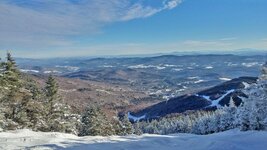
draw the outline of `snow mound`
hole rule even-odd
[[[137,136],[133,135],[124,137],[120,136],[101,137],[99,136],[91,137],[93,136],[79,137],[70,134],[47,132],[49,133],[39,132],[35,132],[28,130],[20,130],[16,131],[12,131],[0,133],[0,149],[33,149],[46,150],[57,149],[84,150],[82,149],[103,150],[107,149],[110,150],[116,150],[120,149],[127,150],[174,150],[180,149],[197,150],[231,150],[235,149],[242,150],[250,150],[254,149],[259,150],[266,150],[267,144],[266,140],[267,138],[267,132],[265,131],[257,132],[259,131],[253,131],[243,132],[236,130],[232,130],[220,133],[208,135],[179,134],[173,135],[152,135],[146,134],[141,136]]]

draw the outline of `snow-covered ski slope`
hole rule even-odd
[[[255,131],[241,132],[237,130],[232,130],[220,133],[208,135],[177,134],[175,135],[151,135],[147,134],[140,136],[135,136],[135,135],[123,137],[118,136],[102,137],[98,136],[94,137],[90,136],[84,137],[78,137],[74,135],[59,133],[53,133],[35,132],[28,130],[18,130],[16,131],[12,131],[0,133],[0,149],[8,150],[19,149],[43,149],[47,150],[52,149],[95,150],[267,150],[267,131]]]

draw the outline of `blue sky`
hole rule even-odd
[[[267,0],[108,0],[61,0],[57,1],[51,0],[0,0],[0,45],[1,55],[7,50],[11,50],[16,56],[23,57],[93,56],[94,55],[119,55],[157,53],[165,53],[177,51],[219,51],[223,50],[227,51],[245,48],[260,49],[267,49]]]

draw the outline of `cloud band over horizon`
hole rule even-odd
[[[0,52],[12,49],[17,55],[25,57],[39,57],[91,55],[109,55],[157,53],[161,53],[173,51],[230,50],[246,48],[257,49],[267,49],[267,44],[266,40],[267,36],[267,1],[263,0],[256,1],[252,0],[227,0],[221,1],[205,0],[109,0],[0,0]]]
[[[143,0],[108,0],[110,1],[102,0],[63,0],[59,1],[49,0],[44,1],[42,0],[2,0],[0,3],[0,32],[1,48],[13,48],[9,45],[15,45],[27,48],[28,47],[33,47],[37,48],[41,46],[51,47],[56,46],[71,46],[76,42],[72,37],[77,37],[88,36],[101,33],[101,29],[106,25],[114,23],[149,17],[165,10],[169,10],[174,8],[180,4],[182,0],[161,0],[153,5],[145,4]]]

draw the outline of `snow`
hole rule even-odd
[[[213,69],[213,66],[208,66],[206,67],[204,68],[206,69]]]
[[[227,66],[231,67],[236,66],[238,66],[238,64],[232,62],[228,62],[227,65]]]
[[[146,115],[145,115],[138,117],[131,115],[129,111],[128,113],[128,118],[129,120],[133,120],[135,122],[139,121],[146,118]]]
[[[151,68],[154,66],[150,65],[145,65],[141,64],[139,65],[130,66],[127,68],[134,69],[142,69]]]
[[[242,82],[243,86],[244,84],[244,89],[246,89],[250,87],[250,84],[246,82]]]
[[[78,67],[72,66],[61,66],[57,65],[54,67],[60,68],[64,68],[70,71],[77,71],[81,68]]]
[[[195,69],[192,67],[187,67],[187,69],[191,70]]]
[[[159,70],[162,70],[166,68],[166,67],[157,66],[155,67]]]
[[[204,80],[198,80],[194,82],[195,84],[205,82]]]
[[[210,96],[208,96],[202,95],[201,97],[209,101],[213,101],[210,99]]]
[[[166,102],[170,99],[176,97],[176,95],[174,94],[170,94],[168,95],[164,95],[162,98],[166,100]]]
[[[223,81],[229,81],[233,79],[223,77],[222,78],[218,78]]]
[[[116,66],[108,65],[103,65],[104,68],[114,68]]]
[[[196,79],[199,79],[199,76],[193,76],[191,77],[186,78],[190,80]]]
[[[138,64],[140,65],[128,66],[128,68],[133,69],[144,69],[151,68],[155,68],[159,70],[165,69],[167,67],[162,66],[158,66],[150,65]]]
[[[9,150],[14,149],[35,149],[41,150],[62,149],[81,150],[85,149],[100,150],[104,149],[113,150],[174,150],[180,149],[197,150],[230,150],[234,149],[239,150],[250,150],[254,149],[259,150],[266,150],[267,144],[266,140],[267,138],[267,131],[254,131],[242,132],[236,129],[224,132],[214,134],[206,135],[181,134],[169,135],[151,135],[147,134],[140,136],[133,135],[122,137],[124,136],[111,136],[107,137],[95,136],[78,137],[74,135],[69,134],[48,132],[47,133],[41,132],[35,132],[25,129],[23,130],[11,131],[0,133],[0,149],[5,149]]]
[[[166,92],[171,92],[173,90],[171,89],[165,89]]]
[[[20,69],[20,71],[26,73],[30,72],[35,73],[39,73],[39,71],[37,70],[32,70],[24,69]]]
[[[180,89],[176,90],[176,92],[181,92],[185,91],[185,88]]]
[[[163,65],[166,67],[176,67],[176,65],[166,64]]]
[[[178,72],[184,70],[179,68],[175,68],[171,70]]]
[[[230,90],[225,93],[227,94],[225,94],[219,98],[215,100],[213,100],[211,105],[209,106],[211,107],[216,106],[218,108],[222,106],[218,103],[228,95],[231,93],[232,93],[236,90]]]
[[[42,72],[45,74],[56,73],[62,73],[59,71],[53,70],[51,71],[50,70]]]
[[[210,97],[211,96],[201,95],[196,94],[195,96],[201,97],[205,99],[206,99],[206,100],[211,102],[211,105],[207,106],[208,107],[212,107],[216,106],[218,108],[223,107],[218,103],[222,100],[228,95],[234,92],[236,90],[233,89],[226,92],[226,93],[219,98],[215,100],[211,100]]]
[[[242,67],[243,66],[250,68],[249,67],[259,66],[262,65],[258,62],[251,62],[249,63],[242,63]]]

